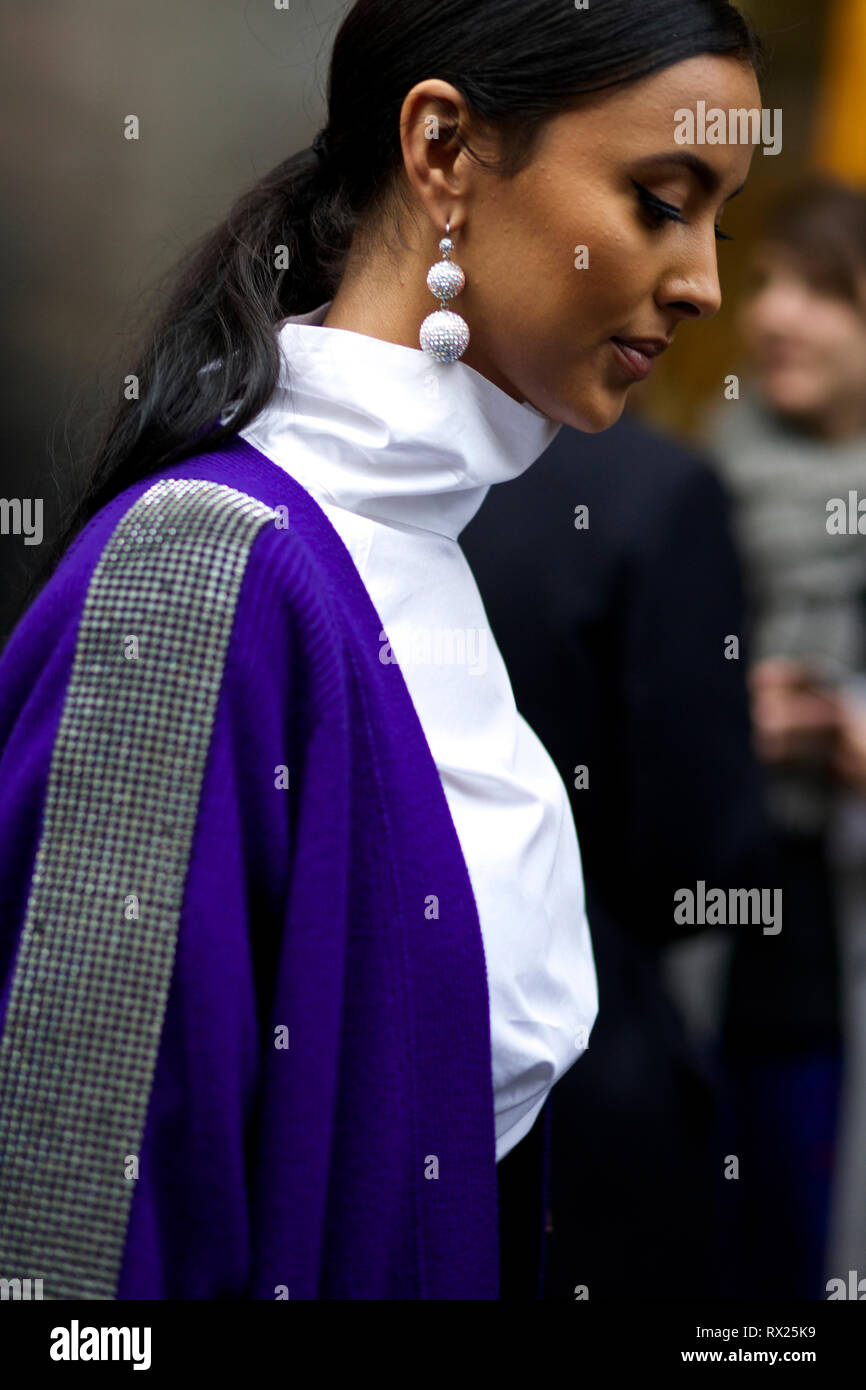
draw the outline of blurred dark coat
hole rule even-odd
[[[600,993],[600,1012],[588,1050],[554,1089],[546,1297],[572,1299],[574,1286],[587,1284],[590,1297],[683,1297],[719,1294],[718,1261],[725,1226],[723,1163],[717,1148],[717,1077],[712,1060],[691,1041],[659,978],[659,948],[691,930],[674,922],[674,893],[677,888],[755,886],[766,881],[769,832],[760,777],[751,749],[744,653],[726,660],[726,639],[743,634],[743,593],[725,493],[711,468],[689,450],[626,419],[608,431],[592,437],[565,427],[545,454],[519,479],[495,487],[461,537],[512,680],[517,706],[549,750],[569,788],[580,841]],[[575,789],[575,768],[588,769],[588,787]],[[578,507],[587,507],[585,530],[574,527]]]

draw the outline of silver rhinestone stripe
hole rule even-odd
[[[242,577],[256,533],[277,513],[240,491],[202,479],[160,480],[137,500],[116,525],[90,580],[78,631],[74,660],[51,761],[45,811],[0,1048],[0,1278],[42,1278],[44,1299],[114,1299],[135,1181],[125,1173],[130,1157],[139,1155],[171,977],[182,897],[209,742]]]

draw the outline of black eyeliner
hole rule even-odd
[[[660,199],[633,179],[631,181],[642,199],[646,204],[664,213],[672,219],[688,225],[687,221],[675,206]]]
[[[632,184],[638,192],[642,202],[647,206],[684,225],[689,225],[688,220],[683,217],[679,209],[659,198],[635,180],[631,179]],[[717,240],[733,241],[735,238],[723,232],[718,228],[714,228]]]

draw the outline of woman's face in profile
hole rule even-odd
[[[866,287],[864,283],[862,307],[827,288],[791,250],[780,244],[767,243],[757,248],[751,259],[751,292],[740,312],[740,324],[756,387],[768,407],[785,416],[820,421],[850,404],[860,403],[866,414]]]
[[[464,360],[508,391],[554,419],[594,434],[618,421],[636,378],[613,339],[670,341],[680,321],[709,319],[720,307],[717,231],[727,202],[745,183],[755,148],[754,144],[677,144],[677,111],[695,110],[699,99],[724,110],[761,107],[761,96],[753,71],[735,59],[703,56],[680,63],[550,120],[527,167],[513,178],[480,179],[466,208],[465,231],[458,233],[455,257],[467,270],[467,288],[455,306],[468,320],[473,337]]]

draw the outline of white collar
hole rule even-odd
[[[464,362],[439,363],[420,350],[350,331],[321,326],[331,301],[308,313],[287,318],[278,325],[277,340],[281,358],[278,384],[268,406],[242,433],[319,498],[377,520],[437,532],[455,539],[481,506],[490,484],[518,477],[544,452],[561,427],[528,403],[521,404]]]

